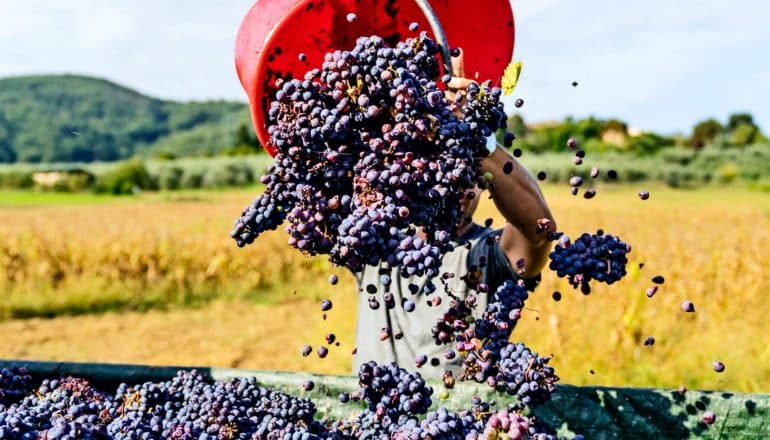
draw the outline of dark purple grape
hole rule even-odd
[[[506,132],[503,139],[504,145],[506,148],[510,148],[512,146],[513,142],[516,138],[515,134],[510,132]]]
[[[650,346],[654,345],[655,342],[655,338],[651,336],[648,336],[644,341],[644,346]]]

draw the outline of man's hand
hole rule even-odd
[[[467,89],[474,81],[464,77],[464,53],[460,49],[460,54],[456,57],[452,57],[451,61],[452,65],[452,77],[450,81],[447,85],[447,90],[445,94],[446,99],[451,103],[455,103],[456,105],[454,112],[457,116],[462,116],[460,107],[467,94]]]

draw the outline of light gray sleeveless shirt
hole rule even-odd
[[[474,316],[479,317],[487,305],[487,296],[492,294],[503,281],[510,279],[517,281],[518,277],[498,243],[501,230],[495,230],[474,224],[470,230],[455,241],[455,249],[445,254],[438,275],[431,281],[436,289],[432,294],[426,286],[426,277],[402,277],[397,269],[389,270],[383,266],[366,266],[362,271],[355,273],[359,288],[358,315],[356,334],[356,352],[353,363],[353,374],[357,374],[361,364],[373,360],[379,363],[397,362],[402,368],[419,372],[425,377],[441,377],[445,370],[452,370],[456,377],[461,365],[459,353],[452,362],[443,357],[447,349],[454,348],[454,344],[438,345],[433,340],[431,329],[447,310],[451,299],[447,292],[464,299],[470,290],[462,278],[472,269],[478,268],[479,280],[489,286],[489,294],[479,294]],[[395,306],[391,310],[386,306],[383,296],[386,291],[394,295]],[[418,370],[415,365],[415,358],[419,355],[426,355],[429,361]],[[415,310],[407,313],[402,303],[408,299],[416,304]],[[372,295],[379,301],[379,308],[373,311],[369,305],[369,299]],[[387,288],[381,282],[381,274],[390,274],[391,284]],[[390,334],[383,342],[380,338],[382,328],[390,328]],[[431,306],[430,301],[438,295],[443,300],[438,307]],[[447,280],[445,284],[440,281],[441,275],[448,272],[456,275]],[[377,291],[373,294],[366,292],[369,285],[377,286]],[[420,289],[414,295],[409,288],[410,282]],[[435,366],[430,362],[435,357],[441,363]],[[404,334],[399,340],[394,337],[399,331]]]

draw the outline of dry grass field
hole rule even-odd
[[[250,201],[255,190],[242,191],[161,193],[121,199],[78,196],[0,194],[0,358],[220,366],[340,373],[349,372],[355,317],[355,293],[352,276],[327,264],[324,258],[307,258],[288,248],[283,231],[267,234],[247,249],[238,249],[227,235],[235,215]],[[638,200],[635,186],[600,186],[595,200],[570,196],[565,185],[543,187],[561,230],[573,235],[599,228],[620,236],[633,245],[630,276],[613,286],[599,286],[587,297],[547,271],[513,336],[542,354],[553,354],[555,366],[564,383],[721,389],[770,392],[770,320],[770,195],[736,188],[711,188],[687,191],[652,187],[649,201]],[[298,350],[303,342],[317,346],[329,331],[337,334],[341,342],[326,359],[299,357]],[[657,273],[667,277],[656,296],[650,299],[643,293]],[[497,225],[502,224],[490,202],[484,201],[476,218],[494,217]],[[336,304],[324,321],[317,302],[327,296]],[[697,311],[693,315],[681,312],[680,303],[692,299]],[[710,364],[719,358],[728,366],[723,374],[714,373]],[[332,271],[342,277],[339,285],[332,287],[325,281]],[[646,348],[642,343],[647,336],[655,336],[656,344]],[[561,302],[551,299],[554,289],[563,293]]]

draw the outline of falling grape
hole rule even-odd
[[[651,336],[648,336],[644,341],[644,346],[651,346],[655,344],[655,338]]]

